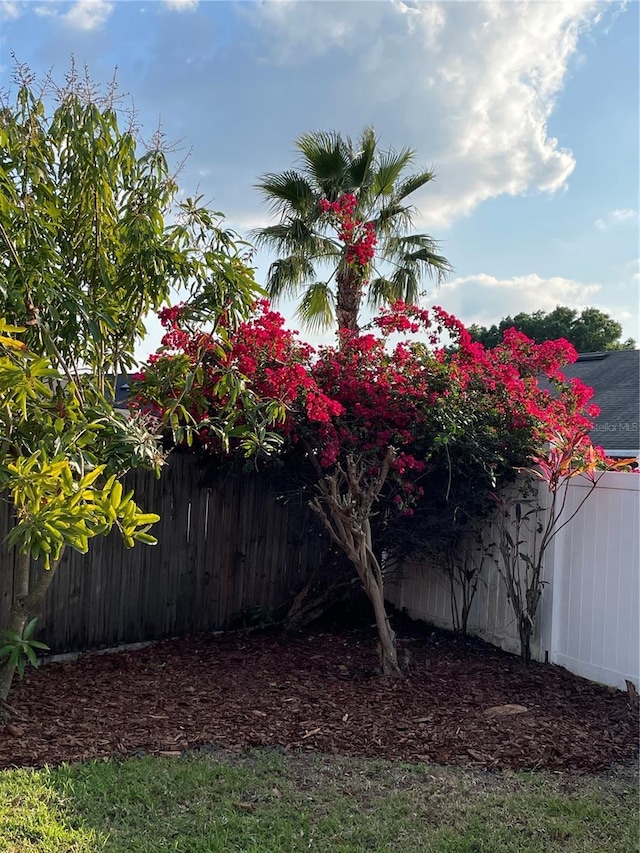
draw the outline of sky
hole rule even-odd
[[[435,238],[455,269],[444,284],[428,293],[424,304],[438,304],[467,323],[491,324],[508,314],[552,309],[559,304],[575,308],[598,307],[622,323],[624,337],[639,339],[639,3],[631,2],[489,0],[449,2],[290,0],[219,2],[200,0],[72,0],[0,0],[0,88],[10,89],[14,54],[42,79],[48,72],[61,81],[73,55],[97,82],[109,82],[116,66],[120,89],[131,95],[144,136],[150,137],[160,121],[167,139],[176,143],[175,163],[190,154],[178,180],[185,195],[202,194],[204,202],[225,213],[227,225],[242,234],[272,221],[255,185],[261,175],[296,166],[295,138],[307,131],[332,129],[355,137],[366,125],[374,125],[382,147],[415,149],[415,169],[434,167],[437,179],[415,194],[415,227]],[[159,343],[159,325],[152,320],[140,356],[153,351]],[[256,255],[257,279],[263,283],[271,256]],[[280,309],[295,328],[295,305],[285,302]],[[312,342],[329,341],[332,335],[303,335]]]

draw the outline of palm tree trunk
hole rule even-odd
[[[336,299],[336,316],[339,329],[344,329],[355,332],[359,332],[358,318],[363,292],[363,278],[351,266],[339,271],[336,277],[337,288]]]

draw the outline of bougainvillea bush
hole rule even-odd
[[[564,340],[536,344],[514,330],[507,331],[501,344],[489,350],[472,340],[461,322],[438,307],[427,310],[399,302],[381,312],[366,332],[341,331],[339,345],[314,349],[285,327],[283,317],[261,300],[250,319],[228,333],[219,326],[215,334],[205,334],[182,323],[180,309],[170,309],[161,316],[166,328],[163,347],[137,377],[135,404],[162,422],[168,410],[190,423],[194,449],[227,458],[246,448],[247,425],[243,420],[253,417],[246,398],[272,408],[271,432],[253,435],[255,453],[273,454],[314,482],[312,504],[330,535],[354,565],[375,611],[382,669],[386,673],[398,672],[394,636],[385,613],[383,592],[386,561],[390,555],[425,536],[434,525],[460,526],[490,509],[489,495],[521,468],[543,457],[549,435],[571,434],[574,457],[588,458],[588,464],[605,463],[602,451],[591,446],[587,432],[598,409],[588,404],[592,392],[578,380],[565,380],[560,368],[577,357],[574,348]],[[241,438],[222,441],[214,423],[222,410],[234,412]],[[551,381],[554,392],[540,386],[540,376]],[[248,394],[234,395],[239,382]]]

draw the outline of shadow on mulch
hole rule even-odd
[[[638,750],[638,709],[624,692],[585,681],[558,667],[534,664],[526,671],[517,658],[477,641],[463,641],[448,633],[404,628],[399,639],[400,659],[408,661],[408,678],[389,681],[376,676],[375,633],[368,628],[284,636],[275,631],[192,636],[164,641],[144,648],[109,654],[83,654],[77,661],[51,664],[30,673],[12,690],[11,703],[24,716],[0,731],[0,767],[37,766],[116,755],[171,754],[202,746],[239,750],[252,746],[447,764],[488,769],[540,769],[600,772],[633,759]]]

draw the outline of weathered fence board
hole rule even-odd
[[[162,516],[154,531],[159,545],[151,547],[140,544],[128,551],[116,533],[91,541],[88,555],[81,555],[68,549],[47,594],[38,635],[56,652],[112,646],[196,631],[226,628],[244,612],[257,608],[267,617],[269,610],[281,607],[301,588],[322,560],[327,542],[313,513],[301,498],[280,501],[269,477],[256,474],[208,477],[206,486],[201,485],[202,472],[195,457],[173,455],[159,480],[147,471],[133,472],[126,477],[125,489],[134,488],[139,505]],[[0,624],[5,623],[12,596],[14,556],[4,547],[0,555]],[[11,523],[10,504],[0,507],[0,536],[4,539]],[[42,571],[34,564],[32,572]]]

